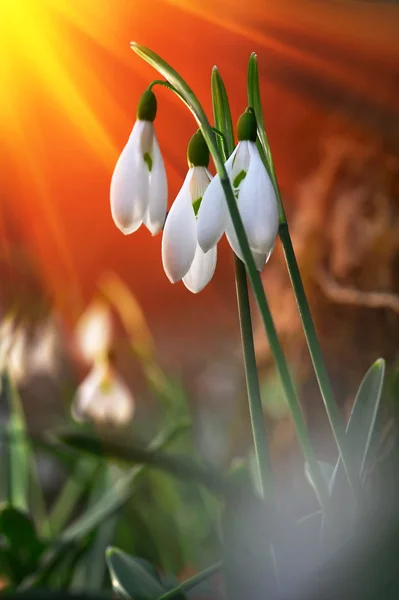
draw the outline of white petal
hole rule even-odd
[[[217,247],[215,246],[206,253],[205,254],[197,243],[197,245],[195,256],[191,266],[187,274],[183,278],[183,282],[187,289],[196,294],[202,290],[209,283],[213,276],[216,267],[217,255]]]
[[[235,188],[239,186],[234,186],[234,182],[238,175],[242,172],[247,173],[249,168],[250,160],[250,145],[254,143],[249,141],[244,140],[238,143],[235,157],[232,163],[231,176],[232,183]]]
[[[153,162],[149,181],[148,208],[144,216],[144,223],[153,235],[159,232],[164,225],[166,216],[167,206],[168,189],[166,173],[164,164],[156,136],[154,131],[153,140],[152,158]]]
[[[141,224],[142,219],[147,208],[148,200],[149,173],[141,151],[141,139],[147,128],[146,122],[138,120],[135,124],[128,140],[116,164],[111,180],[110,195],[111,213],[117,227],[125,234],[133,233]]]
[[[112,369],[107,363],[98,363],[93,368],[85,379],[78,388],[71,410],[73,418],[79,421],[91,420],[98,423],[108,423],[114,425],[121,425],[129,421],[133,417],[134,409],[134,399],[129,389],[122,380]]]
[[[203,198],[205,192],[209,184],[212,179],[212,176],[206,167],[197,166],[192,168],[193,172],[192,177],[190,183],[190,191],[192,202],[193,203]]]
[[[218,175],[216,175],[210,183],[205,192],[197,215],[198,219],[197,227],[198,243],[205,253],[217,244],[224,232],[227,224],[228,210],[227,204],[224,192]],[[230,176],[232,164],[236,153],[236,149],[226,163],[226,170]]]
[[[170,281],[174,283],[178,281],[184,277],[188,271],[194,258],[197,244],[196,231],[196,219],[192,205],[190,191],[190,184],[193,173],[191,168],[187,174],[186,178],[181,189],[172,206],[167,217],[164,229],[162,241],[162,259],[165,272]]]
[[[228,223],[226,229],[226,236],[228,240],[231,247],[237,256],[245,263],[238,241],[231,218],[229,216]],[[251,250],[256,266],[257,270],[261,272],[270,256],[271,252],[267,254],[263,253],[259,253]]]
[[[261,254],[268,254],[274,246],[278,232],[279,220],[277,198],[272,183],[260,156],[255,144],[253,143],[249,146],[250,154],[250,165],[246,176],[239,188],[238,200],[237,202],[250,247],[254,251]]]

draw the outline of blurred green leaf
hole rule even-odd
[[[103,521],[107,519],[117,512],[127,501],[133,493],[137,477],[143,468],[139,466],[133,468],[125,475],[119,479],[107,493],[103,495],[99,501],[88,509],[85,513],[64,530],[60,537],[60,543],[65,544],[84,536],[100,525]]]
[[[277,534],[279,519],[277,511],[252,492],[249,475],[242,471],[235,480],[235,490],[227,500],[221,523],[222,541],[222,556],[223,572],[228,600],[241,600],[246,597],[255,600],[262,600],[275,597],[277,583],[276,566],[273,556],[272,545]]]
[[[4,489],[7,489],[7,500],[14,507],[18,509],[28,511],[28,494],[29,472],[29,451],[27,443],[26,426],[23,412],[18,393],[8,374],[4,372],[1,378],[1,403],[6,406],[7,413],[7,420],[3,432],[3,436],[5,447],[5,453],[7,458],[3,465],[5,474]]]
[[[115,548],[110,547],[106,553],[106,559],[109,570],[114,591],[122,598],[136,600],[154,600],[163,594],[167,591],[162,585],[158,577],[156,577],[153,567],[142,560],[131,556]]]
[[[126,463],[137,463],[165,471],[184,481],[193,481],[203,485],[219,495],[224,495],[228,488],[228,484],[222,474],[210,465],[200,464],[196,461],[185,456],[166,454],[159,452],[160,444],[156,447],[154,443],[147,449],[129,443],[128,445],[111,438],[100,438],[74,431],[68,431],[57,434],[61,442],[81,451],[104,458],[122,461]]]
[[[117,523],[120,516],[120,510],[100,524],[95,532],[93,544],[84,560],[82,565],[84,573],[83,589],[93,591],[100,591],[103,587],[106,570],[105,555],[106,550],[113,542]],[[115,480],[111,469],[105,464],[102,468],[99,479],[92,492],[89,502],[88,508],[96,504],[113,487]]]
[[[353,465],[361,478],[366,462],[371,459],[370,450],[375,444],[371,444],[375,430],[382,392],[385,374],[385,361],[379,358],[369,369],[363,379],[359,388],[351,413],[346,430],[346,434],[351,453]],[[343,493],[342,490],[346,485],[346,475],[341,460],[338,459],[334,472],[330,480],[330,489],[333,500],[335,494],[339,495]]]
[[[39,539],[36,533],[33,523],[27,515],[21,511],[7,505],[3,505],[0,512],[0,573],[4,574],[14,583],[18,583],[25,577],[31,573],[36,569],[44,548],[44,544]]]
[[[321,474],[324,479],[327,488],[329,485],[335,469],[333,465],[330,464],[323,461],[317,461],[319,468]],[[309,464],[305,461],[305,475],[309,483],[313,488],[317,497],[318,495],[318,488],[312,477],[312,472],[309,468]],[[318,497],[319,503],[321,504],[320,498]]]
[[[99,467],[92,459],[83,458],[78,460],[73,473],[68,476],[67,480],[57,498],[52,508],[49,519],[52,533],[56,535],[61,531],[73,513],[76,508],[77,504],[84,494],[88,492]]]
[[[17,389],[7,373],[3,372],[1,378],[0,403],[5,406],[7,418],[1,436],[3,451],[1,458],[2,465],[2,480],[0,484],[0,497],[16,508],[29,512],[43,535],[49,535],[50,532],[43,493],[37,469],[35,456],[28,438],[27,426],[23,409]]]

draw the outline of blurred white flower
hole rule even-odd
[[[212,278],[216,267],[217,253],[216,246],[204,254],[197,241],[197,221],[196,212],[203,196],[212,178],[207,168],[203,166],[194,166],[189,169],[182,187],[175,200],[170,210],[165,224],[162,241],[162,258],[164,269],[170,281],[174,283],[182,279],[185,286],[194,293],[201,291],[209,282]]]
[[[29,354],[28,358],[29,366],[29,371],[36,373],[40,372],[54,375],[58,342],[57,329],[53,321],[49,319],[48,321],[37,330],[29,346]]]
[[[115,372],[112,366],[104,360],[96,363],[87,376],[79,386],[76,392],[71,411],[74,419],[80,422],[89,421],[99,424],[117,426],[123,426],[132,420],[134,414],[135,404],[133,396],[129,389],[123,381]]]
[[[225,164],[228,175],[232,185],[243,224],[257,268],[261,271],[272,253],[278,232],[279,220],[277,199],[271,180],[263,163],[256,145],[256,121],[250,124],[253,128],[248,136],[246,129],[233,153]],[[198,213],[198,243],[205,253],[215,246],[221,237],[225,233],[233,250],[239,258],[243,259],[242,254],[228,209],[220,179],[217,174],[204,194]],[[245,120],[254,118],[250,113],[244,113]],[[240,131],[240,122],[237,130]]]
[[[23,380],[26,374],[27,342],[27,337],[25,329],[17,325],[14,317],[9,316],[4,318],[0,325],[0,371],[6,370],[14,382],[18,383]]]
[[[134,125],[129,138],[117,162],[111,179],[110,197],[111,211],[115,224],[125,234],[129,234],[137,230],[143,222],[153,235],[161,230],[165,221],[167,206],[167,181],[165,168],[153,124],[156,114],[156,98],[152,91],[148,90],[142,95],[138,110],[138,118]]]
[[[112,317],[110,309],[107,303],[101,300],[94,300],[84,312],[78,322],[75,333],[78,348],[85,361],[91,363],[102,357],[106,356],[112,345],[113,329]]]

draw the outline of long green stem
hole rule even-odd
[[[272,476],[268,446],[265,428],[258,373],[255,354],[251,314],[245,265],[239,258],[235,256],[235,274],[237,301],[244,361],[244,365],[253,439],[257,466],[259,487],[263,497],[267,497],[273,502]],[[229,103],[224,83],[218,69],[214,67],[212,73],[211,81],[212,93],[212,102],[215,125],[218,129],[212,128],[215,132],[220,130],[222,137],[220,147],[225,162],[234,150],[234,133]]]
[[[307,343],[320,390],[332,430],[347,477],[353,493],[357,497],[356,473],[353,472],[352,461],[349,455],[343,421],[335,398],[325,364],[304,288],[294,251],[287,223],[281,223],[279,233],[291,282],[294,292]]]
[[[264,420],[257,367],[255,353],[249,300],[245,266],[239,258],[235,256],[235,270],[237,297],[241,334],[248,399],[256,458],[259,476],[259,482],[263,497],[267,496],[272,497],[272,480],[269,453],[265,429]]]
[[[183,582],[179,585],[158,597],[157,600],[170,600],[176,597],[177,595],[184,594],[192,589],[196,586],[210,577],[221,569],[221,563],[216,563],[203,571],[197,574]]]
[[[259,300],[260,304],[259,308],[268,339],[272,354],[292,416],[300,444],[305,458],[308,463],[312,478],[316,487],[318,497],[323,508],[326,507],[329,501],[329,496],[327,486],[315,457],[294,385],[287,364],[277,333],[267,300],[264,294],[259,293],[263,288],[260,276],[257,272],[257,277],[253,283],[254,295]]]

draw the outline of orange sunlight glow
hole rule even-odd
[[[2,3],[0,23],[0,138],[0,273],[6,289],[23,296],[15,281],[32,277],[51,303],[64,311],[78,312],[93,291],[103,271],[115,271],[131,288],[149,311],[158,311],[158,298],[161,293],[164,305],[176,311],[181,302],[194,303],[180,286],[169,286],[160,262],[160,236],[152,238],[142,231],[125,239],[114,227],[109,212],[109,183],[115,161],[133,125],[138,97],[156,73],[132,53],[128,43],[133,40],[153,48],[188,79],[210,115],[209,82],[211,67],[217,62],[229,90],[234,120],[246,103],[246,65],[251,50],[258,52],[262,90],[270,138],[282,189],[293,195],[294,186],[306,166],[308,170],[315,137],[330,112],[346,93],[370,111],[395,111],[395,88],[399,51],[392,7],[349,2],[297,2],[293,0],[250,0],[244,4],[238,0],[152,0],[150,9],[146,0],[7,0]],[[181,109],[179,101],[162,88],[156,126],[168,173],[171,202],[184,176],[186,143],[196,127],[190,115]],[[222,306],[231,293],[227,254],[222,244],[216,277],[194,306],[211,301]],[[294,145],[298,139],[309,144],[298,154]]]

